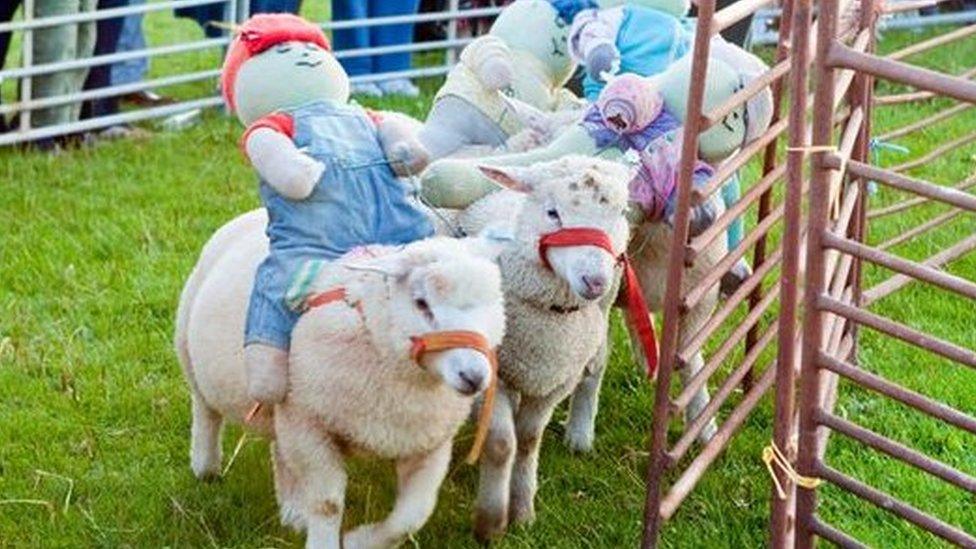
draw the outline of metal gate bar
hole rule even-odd
[[[798,475],[824,480],[954,544],[976,547],[974,536],[842,472],[826,463],[825,453],[829,432],[835,432],[965,491],[976,494],[976,478],[910,447],[832,413],[840,378],[976,435],[976,418],[856,366],[857,326],[863,326],[946,358],[960,365],[976,368],[976,352],[867,310],[866,306],[916,280],[976,301],[976,283],[942,271],[938,267],[976,248],[976,239],[969,237],[922,261],[911,261],[885,250],[934,229],[958,217],[976,212],[976,197],[963,191],[976,183],[972,177],[949,188],[898,173],[924,164],[976,139],[972,134],[946,142],[918,158],[887,169],[870,166],[865,158],[848,158],[842,151],[834,152],[832,119],[838,103],[833,84],[841,70],[855,69],[868,84],[873,75],[917,87],[921,91],[899,96],[899,102],[944,95],[969,103],[976,101],[976,83],[903,63],[900,59],[976,34],[976,27],[967,27],[912,45],[884,58],[847,47],[829,38],[840,14],[836,0],[823,0],[820,5],[821,23],[815,78],[819,82],[814,105],[811,205],[809,214],[805,305],[800,386]],[[817,488],[796,487],[796,548],[810,548],[818,536],[845,547],[860,547],[862,543],[816,516]],[[954,207],[879,245],[866,245],[866,221],[910,209],[933,200]],[[845,178],[848,195],[856,190],[860,206],[848,231],[830,230],[830,181]],[[867,179],[918,196],[866,212],[864,187]],[[888,133],[886,137],[897,138],[966,111],[970,105],[962,103]],[[860,293],[862,260],[895,272],[893,277]],[[846,280],[829,278],[827,262],[838,254],[852,273]],[[860,87],[861,107],[880,103],[870,85]],[[861,20],[862,30],[874,31],[875,20]],[[883,104],[893,104],[892,96],[888,96]]]

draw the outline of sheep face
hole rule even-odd
[[[626,217],[628,206],[627,184],[630,178],[630,169],[620,164],[584,156],[572,155],[553,161],[527,167],[481,168],[488,177],[512,190],[528,194],[517,224],[516,239],[527,244],[537,243],[544,236],[563,229],[576,228],[598,229],[608,235],[615,251],[615,255],[597,246],[585,245],[548,248],[545,257],[554,274],[568,285],[575,295],[587,301],[597,300],[605,295],[612,285],[618,255],[625,251],[630,229]]]
[[[472,331],[483,335],[494,349],[504,337],[504,313],[500,271],[494,261],[500,249],[481,237],[460,240],[437,237],[408,245],[403,251],[371,261],[361,267],[382,272],[386,275],[388,290],[386,309],[382,323],[371,331],[378,344],[388,349],[395,349],[398,356],[408,356],[411,338],[442,331]],[[468,349],[454,349],[445,351],[425,353],[419,360],[419,366],[430,375],[432,381],[440,381],[464,396],[472,396],[487,388],[493,374],[488,358],[479,351]]]

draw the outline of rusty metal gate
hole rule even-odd
[[[698,2],[698,16],[681,164],[678,177],[676,218],[670,250],[662,332],[660,369],[656,388],[647,479],[643,540],[643,547],[656,546],[662,521],[669,519],[709,467],[723,451],[779,377],[792,376],[792,371],[777,373],[777,365],[792,361],[775,360],[772,350],[792,352],[795,322],[776,322],[775,310],[795,310],[795,275],[781,277],[790,283],[780,286],[780,274],[797,272],[798,247],[773,245],[772,233],[784,231],[786,240],[797,240],[799,232],[802,156],[789,155],[784,163],[776,151],[785,144],[800,150],[806,135],[802,106],[784,118],[786,76],[805,82],[810,57],[808,16],[796,33],[792,33],[796,0],[786,2],[773,66],[711,112],[704,112],[704,85],[711,37],[767,4],[771,0],[742,0],[716,13],[714,0]],[[699,136],[768,86],[773,90],[774,112],[770,128],[717,168],[715,175],[701,188],[693,188],[691,182],[697,154]],[[689,240],[689,209],[714,193],[729,178],[753,159],[762,163],[761,175],[748,189],[709,229]],[[707,322],[696,328],[685,323],[690,311],[716,289],[724,272],[751,251],[753,274],[729,297],[719,304]],[[684,280],[684,267],[692,265],[717,238],[724,238],[726,228],[739,216],[756,216],[752,230],[699,281]],[[669,442],[668,425],[688,406],[696,391],[707,385],[716,388],[710,402],[673,445]],[[701,371],[687,380],[679,394],[672,395],[672,375],[706,349],[715,349],[706,356]],[[710,420],[722,413],[725,417],[711,441],[696,449],[694,441]],[[807,101],[803,85],[790,102]],[[665,473],[678,475],[671,487],[664,486]],[[732,397],[740,385],[744,394],[735,402]],[[788,413],[777,425],[786,426],[791,418]]]
[[[742,0],[716,13],[714,1],[698,2],[699,14],[678,189],[675,228],[670,250],[659,376],[655,392],[642,547],[656,547],[662,522],[670,518],[767,393],[775,394],[775,418],[771,444],[763,456],[776,480],[771,494],[770,542],[773,547],[810,547],[815,535],[849,547],[858,543],[815,516],[818,485],[825,481],[879,506],[956,544],[976,547],[976,539],[830,467],[823,461],[828,438],[832,430],[930,473],[970,493],[976,493],[976,479],[833,413],[842,379],[894,399],[975,435],[976,419],[857,367],[858,330],[862,327],[905,341],[967,366],[976,367],[976,353],[868,311],[868,306],[917,279],[970,299],[976,299],[976,284],[939,270],[940,266],[976,248],[976,235],[971,235],[922,261],[913,263],[886,250],[976,211],[976,198],[961,191],[976,185],[976,175],[947,188],[900,174],[976,140],[976,132],[942,143],[920,157],[885,171],[872,165],[872,152],[885,143],[960,114],[976,101],[975,67],[953,77],[906,65],[900,60],[976,33],[976,26],[962,28],[911,46],[884,58],[873,55],[878,16],[921,6],[922,2],[882,5],[876,0],[865,0],[859,5],[843,0],[789,0],[784,3],[774,67],[712,112],[703,111],[703,86],[711,36],[766,4],[769,0]],[[722,165],[703,189],[693,189],[691,182],[699,135],[769,84],[774,91],[775,109],[771,128]],[[762,174],[712,228],[689,240],[689,211],[753,158],[762,158]],[[725,270],[751,250],[754,273],[695,333],[684,333],[686,315],[718,282]],[[701,281],[685,281],[683,269],[739,215],[756,215],[752,231]],[[872,139],[871,123],[873,108],[926,99],[941,94],[962,102]],[[908,210],[931,200],[953,207],[876,246],[868,246],[869,220]],[[698,388],[717,387],[711,402],[672,445],[667,427],[685,408]],[[919,196],[870,211],[868,187],[876,182],[885,187]],[[675,394],[671,377],[705,348],[712,350],[702,370]],[[874,97],[876,76],[916,87],[920,91]],[[721,410],[726,417],[716,436],[691,456],[696,437]],[[871,287],[863,288],[865,262],[894,271],[895,275]],[[744,395],[735,403],[730,398],[740,385]],[[678,479],[668,487],[664,481],[673,474]]]
[[[944,110],[884,134],[881,139],[897,139],[957,115],[976,104],[976,83],[968,81],[975,68],[954,77],[905,63],[904,59],[976,33],[976,26],[965,27],[919,43],[884,57],[872,54],[876,1],[866,1],[859,32],[868,37],[864,48],[849,46],[831,38],[840,15],[836,0],[820,2],[821,25],[814,77],[818,83],[814,106],[809,227],[805,286],[797,474],[812,481],[796,489],[796,547],[810,548],[817,536],[848,548],[864,545],[817,515],[818,484],[828,484],[876,506],[951,543],[976,548],[976,532],[967,532],[831,466],[824,454],[831,432],[924,472],[971,495],[976,493],[976,478],[900,442],[857,423],[834,410],[840,388],[863,388],[967,434],[970,449],[976,442],[976,418],[933,397],[875,373],[872,364],[859,363],[858,346],[867,335],[924,350],[945,360],[934,365],[940,368],[976,367],[976,352],[893,318],[896,314],[880,312],[875,304],[915,281],[928,285],[926,291],[951,293],[963,299],[976,300],[976,284],[939,268],[976,247],[976,237],[971,230],[962,240],[921,261],[912,261],[892,253],[889,249],[959,218],[970,220],[969,227],[976,227],[976,197],[962,191],[974,184],[973,176],[949,187],[905,175],[905,171],[920,167],[976,139],[976,131],[942,143],[915,159],[884,170],[871,164],[868,157],[870,128],[871,110],[941,96],[960,101]],[[871,245],[870,221],[914,208],[932,200],[951,208],[879,244]],[[846,176],[842,200],[845,208],[849,199],[854,214],[850,223],[839,225],[830,223],[832,182]],[[876,182],[884,192],[903,192],[915,196],[885,207],[869,209],[868,181]],[[874,97],[875,78],[911,86],[919,91]],[[853,73],[857,92],[839,105],[832,83]],[[831,121],[841,109],[852,113],[839,144],[835,144]],[[880,267],[896,274],[867,288],[866,271]],[[859,133],[854,155],[847,154],[843,141],[848,131]]]

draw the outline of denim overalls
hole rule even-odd
[[[317,100],[287,112],[294,120],[294,143],[299,149],[325,165],[324,173],[308,197],[297,201],[283,197],[264,181],[260,182],[260,195],[269,217],[266,233],[270,241],[270,252],[258,268],[248,310],[245,331],[245,344],[260,343],[288,350],[292,329],[299,315],[287,307],[284,298],[293,276],[310,259],[336,259],[356,247],[368,244],[404,244],[430,236],[434,230],[427,217],[407,201],[407,189],[395,176],[380,145],[374,126],[359,106]]]

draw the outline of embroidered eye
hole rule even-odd
[[[414,298],[414,305],[424,316],[429,322],[433,323],[434,317],[428,302],[422,298]]]
[[[548,218],[554,222],[558,222],[561,220],[559,212],[556,208],[549,208],[546,213]]]
[[[291,51],[291,47],[286,45],[280,45],[275,48],[276,53],[283,54],[288,52]]]

